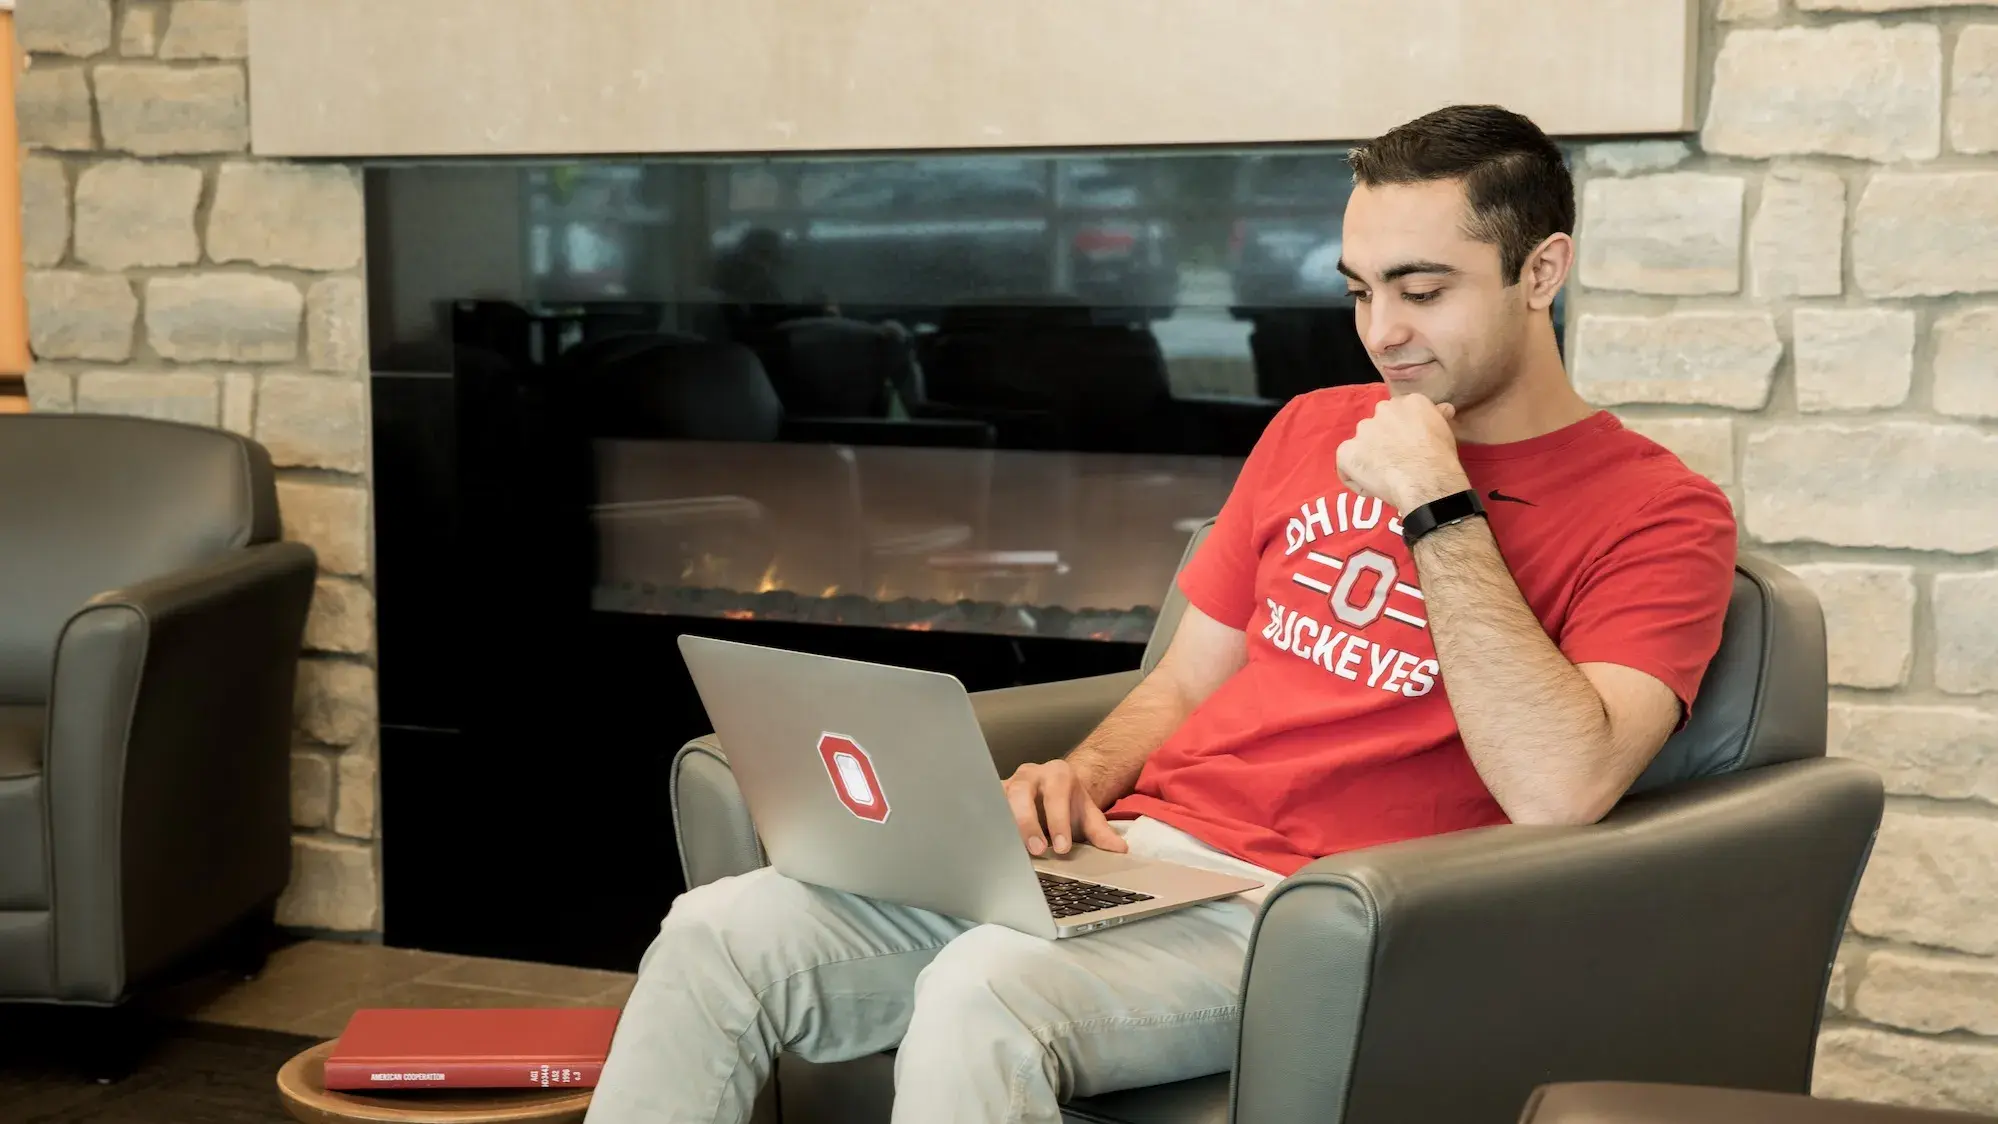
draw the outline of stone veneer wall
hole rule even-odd
[[[1744,546],[1793,567],[1818,591],[1828,615],[1832,750],[1879,768],[1893,795],[1830,990],[1817,1079],[1822,1094],[1998,1111],[1998,693],[1998,313],[1998,4],[1909,0],[1704,0],[1701,131],[1695,138],[1589,147],[1580,163],[1581,226],[1570,347],[1576,385],[1728,488],[1742,522]]]
[[[249,157],[244,7],[233,0],[19,0],[16,31],[31,60],[16,93],[23,160],[24,236],[33,369],[28,378],[33,409],[134,414],[226,427],[264,442],[279,467],[285,535],[315,547],[321,568],[300,675],[293,769],[294,866],[279,920],[298,928],[365,933],[379,930],[374,602],[371,591],[363,210],[359,174],[348,167],[293,165]]]

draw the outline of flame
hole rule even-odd
[[[779,588],[781,583],[777,579],[777,565],[774,561],[766,570],[762,576],[755,591],[760,594],[770,592]]]
[[[733,620],[751,620],[756,618],[753,610],[743,609],[723,609],[720,614],[725,618]]]
[[[927,621],[909,622],[901,627],[909,631],[927,632],[933,630],[933,622]]]
[[[822,599],[830,599],[838,593],[840,587],[836,584],[827,586],[818,596]]]

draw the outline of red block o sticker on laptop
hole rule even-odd
[[[869,754],[856,742],[847,736],[825,732],[819,740],[818,748],[838,799],[856,817],[878,823],[886,822],[890,809]]]

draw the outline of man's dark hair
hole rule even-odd
[[[1498,246],[1507,285],[1518,282],[1528,253],[1555,232],[1572,234],[1576,214],[1573,181],[1559,148],[1527,117],[1494,105],[1460,105],[1437,110],[1399,126],[1351,152],[1349,159],[1357,184],[1372,186],[1462,179],[1469,206],[1468,236]]]

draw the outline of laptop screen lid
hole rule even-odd
[[[1002,786],[963,684],[950,675],[693,636],[681,636],[680,648],[773,867],[800,881],[1052,936],[1054,923],[1004,797]]]

